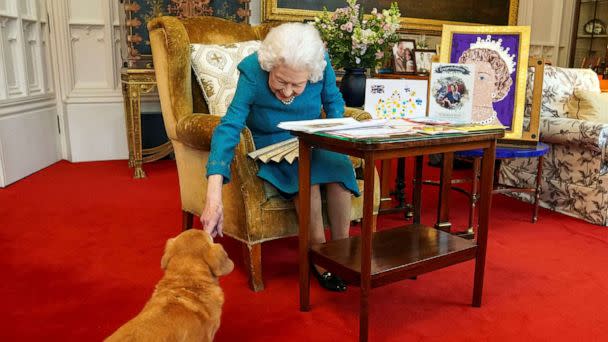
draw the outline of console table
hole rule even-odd
[[[170,141],[156,147],[142,150],[141,125],[141,94],[150,92],[156,87],[155,69],[128,69],[124,68],[121,72],[122,93],[124,98],[125,118],[129,156],[128,166],[134,169],[134,173],[133,178],[144,178],[146,175],[142,167],[143,163],[155,161],[165,157],[173,151],[172,146]]]
[[[481,303],[494,168],[496,140],[504,136],[504,130],[494,130],[481,132],[452,135],[413,135],[388,139],[353,139],[336,137],[326,133],[291,132],[299,138],[299,198],[310,198],[310,169],[311,147],[320,148],[357,157],[364,159],[364,198],[361,236],[331,241],[324,244],[309,244],[310,201],[299,201],[299,249],[300,311],[310,311],[310,269],[309,260],[336,273],[352,284],[357,284],[361,287],[359,341],[368,341],[370,289],[469,260],[475,259],[475,271],[472,306],[479,307]],[[481,172],[479,226],[475,241],[470,241],[440,230],[419,223],[420,205],[420,195],[414,196],[414,207],[416,212],[414,224],[388,230],[373,232],[373,219],[374,167],[375,161],[402,157],[419,156],[434,153],[449,153],[473,149],[484,149]]]

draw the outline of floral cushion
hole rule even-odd
[[[589,69],[579,69],[563,68],[547,65],[544,72],[542,97],[541,112],[541,117],[568,117],[565,106],[570,98],[573,94],[575,89],[588,91],[597,93],[601,92],[598,78],[596,73]],[[526,113],[529,117],[530,106],[532,102],[532,95],[534,76],[534,69],[530,68],[528,72],[528,80],[526,96]]]
[[[235,92],[239,74],[238,73],[237,67],[243,58],[257,51],[261,42],[256,40],[230,44],[218,45],[191,44],[191,63],[209,109],[210,114],[224,116],[231,102]]]

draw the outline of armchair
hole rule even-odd
[[[189,43],[224,44],[252,40],[262,40],[271,27],[270,25],[248,26],[213,17],[198,17],[181,20],[174,17],[160,17],[150,21],[148,25],[159,94],[166,131],[174,149],[178,172],[182,210],[183,229],[192,228],[193,215],[199,216],[203,209],[207,183],[205,168],[209,153],[212,132],[219,123],[220,117],[209,114],[208,107],[191,72]],[[247,128],[241,134],[241,140],[236,148],[234,161],[231,166],[232,180],[223,187],[224,221],[225,234],[243,243],[243,255],[249,276],[249,284],[252,290],[259,291],[264,288],[261,265],[261,244],[266,241],[298,235],[298,221],[293,203],[278,196],[266,197],[263,181],[256,176],[258,166],[246,154],[256,149],[250,132]],[[362,218],[362,198],[353,197],[351,220]],[[360,119],[372,118],[367,112],[347,108],[345,115]],[[379,192],[376,192],[374,202],[376,213],[379,202]],[[362,190],[364,185],[359,180],[359,185]]]
[[[599,225],[608,225],[608,165],[606,157],[606,146],[608,135],[608,124],[580,120],[568,118],[565,105],[576,89],[600,92],[599,80],[596,74],[588,69],[571,69],[546,66],[544,73],[540,128],[540,140],[550,145],[550,152],[544,157],[540,203],[543,207]],[[532,187],[536,176],[537,162],[535,158],[529,159],[523,158],[503,161],[500,171],[500,182],[509,185]],[[533,75],[529,74],[527,105],[531,103],[531,94]],[[529,202],[535,200],[527,194],[513,195]]]

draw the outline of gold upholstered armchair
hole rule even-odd
[[[148,22],[153,58],[165,129],[174,148],[179,180],[184,229],[192,228],[194,214],[199,216],[203,209],[207,185],[205,173],[212,133],[220,121],[220,117],[210,114],[206,103],[191,71],[189,44],[224,44],[263,39],[271,27],[266,25],[250,26],[212,17],[198,17],[180,20],[174,17],[160,17]],[[231,166],[232,181],[223,187],[224,223],[225,234],[243,243],[245,264],[248,269],[250,286],[255,292],[263,289],[261,266],[261,243],[269,240],[298,235],[297,219],[294,204],[277,196],[267,198],[262,180],[257,177],[257,164],[246,155],[255,149],[250,130],[244,129]],[[362,217],[362,197],[353,197],[351,218],[356,221]],[[371,118],[368,113],[353,109],[347,109],[347,114],[359,119]],[[376,191],[374,204],[377,212],[380,193]],[[363,184],[359,181],[361,191]]]

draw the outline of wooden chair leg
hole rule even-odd
[[[538,164],[535,188],[534,197],[534,205],[532,219],[532,223],[536,223],[538,218],[539,202],[542,186],[542,180],[543,160],[543,156],[538,157]]]
[[[253,245],[245,244],[242,245],[243,249],[244,264],[247,269],[249,280],[249,286],[252,291],[257,292],[264,290],[264,285],[262,275],[261,252],[261,242]]]
[[[192,228],[193,226],[193,214],[186,211],[182,210],[182,231],[184,231]]]

